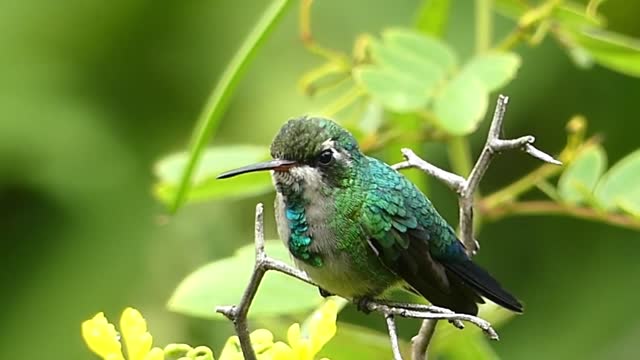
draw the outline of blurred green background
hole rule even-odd
[[[253,208],[258,200],[266,203],[269,235],[275,237],[270,197],[189,205],[172,217],[151,195],[152,164],[164,155],[184,149],[200,110],[223,68],[267,3],[262,1],[139,1],[1,1],[0,6],[0,279],[0,358],[92,359],[80,336],[80,322],[103,310],[114,321],[126,306],[134,306],[146,314],[156,343],[183,342],[208,345],[217,351],[232,331],[228,322],[196,320],[166,311],[165,303],[180,280],[199,266],[227,255],[252,240]],[[501,328],[501,342],[492,345],[504,359],[631,359],[639,353],[640,319],[633,314],[640,294],[638,286],[640,233],[609,226],[560,217],[510,218],[483,228],[479,261],[527,304],[527,312]],[[502,92],[512,96],[505,129],[507,135],[535,134],[541,149],[558,152],[564,144],[566,120],[576,112],[586,115],[591,130],[603,134],[610,164],[638,147],[640,81],[597,67],[588,71],[577,69],[555,42],[547,41],[538,48],[517,47],[524,61],[516,79]],[[319,109],[323,103],[304,96],[295,86],[301,73],[320,62],[299,45],[296,11],[293,7],[257,56],[236,93],[213,143],[267,144],[285,119]],[[314,34],[321,42],[347,51],[358,33],[377,33],[386,26],[411,24],[418,0],[385,1],[351,0],[321,0],[314,5]],[[465,58],[473,49],[473,2],[454,1],[445,39]],[[507,154],[494,162],[481,186],[488,191],[497,189],[538,165],[520,154]],[[611,30],[640,37],[640,1],[608,1],[602,8]],[[449,220],[456,222],[457,206],[454,195],[434,183],[431,199]],[[359,315],[349,308],[344,315],[352,321],[383,327],[381,317]],[[429,160],[446,165],[444,146],[430,146]],[[401,334],[408,339],[420,324],[403,321]],[[485,138],[482,129],[471,137],[476,156]],[[497,33],[504,34],[513,24],[497,15]]]

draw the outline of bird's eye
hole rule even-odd
[[[320,165],[324,165],[325,166],[331,164],[333,160],[334,159],[332,150],[328,149],[322,151],[319,155],[317,160]]]

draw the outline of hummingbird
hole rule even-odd
[[[276,191],[275,203],[277,228],[280,237],[288,249],[297,267],[305,271],[318,286],[323,296],[338,295],[356,301],[384,296],[389,289],[404,288],[425,298],[432,304],[460,313],[476,315],[484,297],[507,309],[519,313],[523,312],[523,305],[499,284],[489,273],[471,260],[454,230],[437,211],[430,201],[416,186],[400,173],[381,161],[363,154],[352,134],[333,121],[325,118],[303,116],[286,121],[275,137],[270,148],[272,160],[242,167],[219,175],[220,179],[257,171],[270,171]]]

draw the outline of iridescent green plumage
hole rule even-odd
[[[331,293],[353,298],[378,296],[391,287],[403,285],[424,296],[433,303],[456,311],[475,314],[482,295],[513,311],[523,311],[520,303],[500,286],[489,274],[471,261],[450,225],[441,217],[428,199],[405,177],[382,162],[361,153],[353,136],[337,124],[327,119],[304,117],[288,121],[275,138],[271,147],[272,162],[241,169],[223,176],[229,176],[248,171],[271,169],[277,191],[276,210],[279,232],[298,265],[322,288]]]

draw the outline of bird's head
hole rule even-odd
[[[255,171],[271,170],[276,186],[294,190],[305,188],[331,188],[345,186],[352,173],[353,166],[361,160],[363,156],[353,136],[346,130],[333,121],[324,118],[303,117],[290,120],[283,125],[271,144],[271,155],[273,160],[247,166],[221,174],[218,178],[224,178]]]

